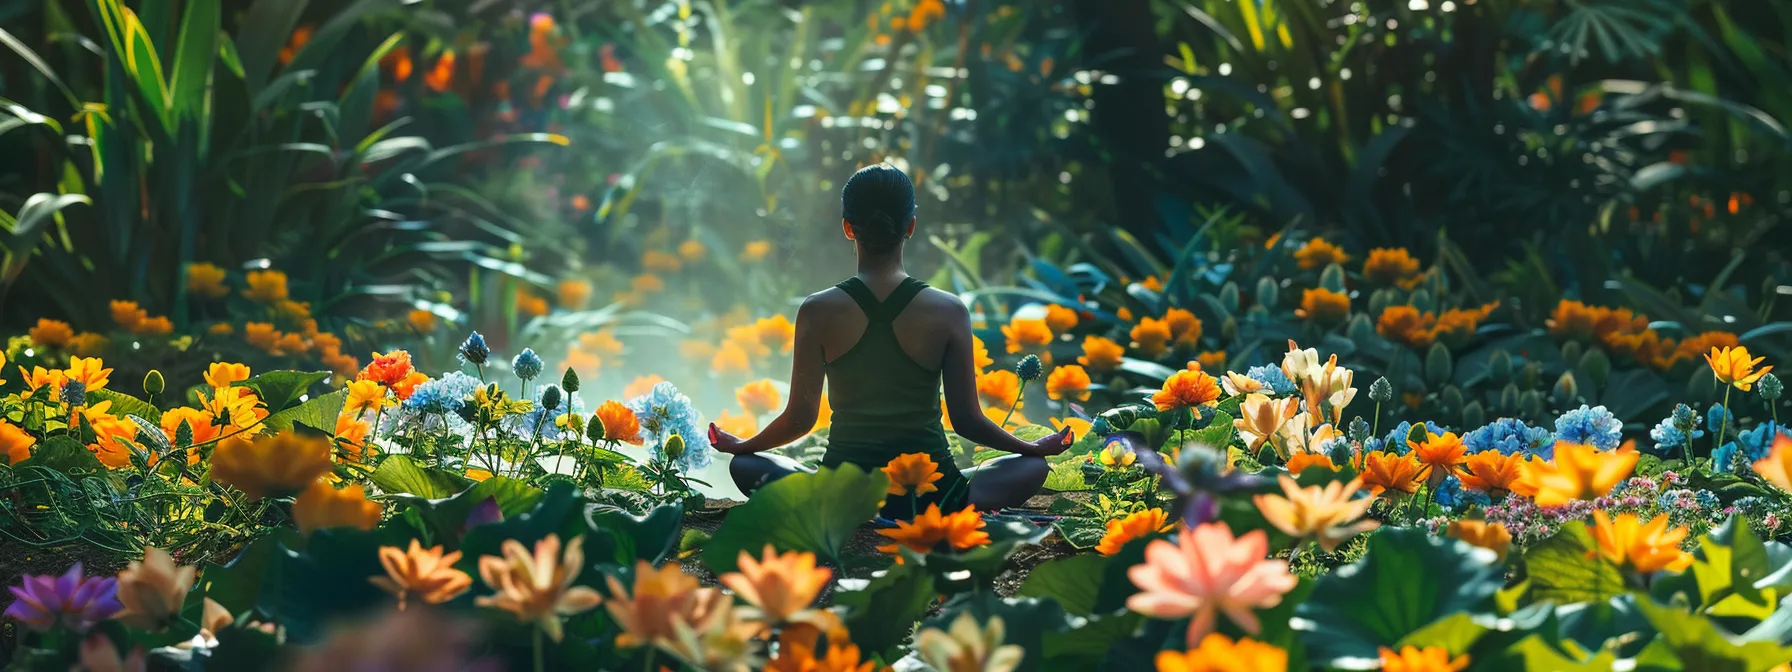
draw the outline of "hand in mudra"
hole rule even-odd
[[[1048,436],[1032,442],[1033,449],[1029,454],[1045,457],[1055,456],[1068,450],[1075,442],[1075,436],[1070,427],[1066,427]]]
[[[717,451],[734,455],[748,454],[746,448],[744,440],[720,429],[717,425],[711,423],[709,427],[709,435],[710,443]]]

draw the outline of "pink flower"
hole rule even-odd
[[[1224,522],[1214,522],[1181,531],[1177,545],[1157,539],[1146,548],[1145,563],[1129,568],[1128,577],[1143,591],[1128,598],[1127,607],[1146,616],[1162,619],[1192,617],[1187,636],[1191,647],[1215,628],[1216,613],[1221,612],[1252,636],[1260,632],[1260,623],[1252,609],[1277,606],[1282,596],[1296,586],[1298,579],[1289,573],[1287,561],[1266,559],[1268,545],[1266,533],[1258,529],[1236,538]]]

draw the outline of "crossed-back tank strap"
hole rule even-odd
[[[862,280],[855,276],[835,285],[853,298],[872,324],[892,322],[921,291],[927,288],[927,284],[912,277],[906,279],[882,301],[878,301],[870,289]]]

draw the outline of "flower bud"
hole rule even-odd
[[[1279,286],[1273,278],[1267,276],[1259,279],[1256,292],[1257,305],[1268,308],[1272,308],[1278,305],[1279,299]]]
[[[1043,374],[1043,365],[1038,356],[1029,354],[1020,360],[1016,368],[1016,372],[1019,378],[1023,381],[1031,381],[1036,380]]]
[[[1488,366],[1489,378],[1496,385],[1503,385],[1510,381],[1513,369],[1513,364],[1510,354],[1503,348],[1494,351],[1490,357]]]
[[[561,385],[567,393],[577,393],[580,389],[580,380],[577,374],[572,368],[568,367],[565,372],[562,378]]]
[[[165,380],[162,374],[157,370],[152,369],[146,375],[143,382],[143,388],[146,393],[151,396],[155,396],[161,394],[165,389]]]
[[[1391,401],[1394,393],[1391,384],[1385,377],[1380,377],[1371,384],[1369,392],[1371,399],[1379,403],[1387,403]]]
[[[1327,266],[1320,275],[1319,286],[1328,290],[1341,293],[1345,291],[1345,272],[1341,266],[1334,263]]]
[[[669,437],[665,442],[663,452],[667,460],[678,460],[683,456],[686,450],[686,444],[684,440],[681,436],[674,434]]]
[[[61,398],[64,403],[73,406],[82,406],[86,405],[86,386],[84,382],[77,380],[69,380],[65,384],[61,392]]]
[[[1447,347],[1440,343],[1433,343],[1427,353],[1424,366],[1426,379],[1430,386],[1442,386],[1451,380],[1453,373],[1453,360]]]
[[[1783,383],[1776,375],[1770,372],[1762,376],[1758,382],[1759,392],[1763,399],[1770,402],[1777,400],[1783,395]]]
[[[1578,384],[1572,372],[1566,370],[1555,384],[1552,390],[1552,401],[1558,406],[1569,406],[1578,395]]]
[[[1238,312],[1240,301],[1240,291],[1236,282],[1228,281],[1221,289],[1218,295],[1218,299],[1221,305],[1229,315]]]
[[[543,365],[541,358],[530,348],[524,348],[519,354],[514,357],[511,364],[513,372],[518,378],[527,381],[536,378],[541,372]]]
[[[562,388],[557,385],[549,384],[543,388],[540,397],[540,402],[543,410],[551,413],[559,408],[563,400],[564,394]]]
[[[464,361],[478,365],[484,364],[488,359],[491,352],[483,336],[474,330],[460,346],[459,351],[460,356]]]

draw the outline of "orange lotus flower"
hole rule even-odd
[[[1419,461],[1410,455],[1402,455],[1381,451],[1373,451],[1363,455],[1362,475],[1364,483],[1373,495],[1380,496],[1390,491],[1411,495],[1416,492],[1421,482],[1423,466]]]
[[[1748,392],[1759,379],[1772,370],[1772,366],[1756,368],[1766,358],[1756,357],[1751,359],[1750,353],[1744,345],[1734,347],[1714,348],[1704,356],[1715,377],[1719,383],[1732,386],[1738,390]]]
[[[123,609],[112,617],[129,628],[160,632],[173,617],[178,615],[195,580],[196,566],[177,566],[169,553],[161,548],[147,547],[141,560],[131,562],[117,577],[117,599]]]
[[[1300,487],[1293,478],[1283,475],[1278,478],[1284,495],[1264,494],[1254,496],[1254,502],[1267,521],[1285,533],[1298,539],[1314,539],[1323,550],[1330,553],[1341,543],[1357,534],[1375,529],[1380,523],[1372,520],[1361,520],[1375,500],[1371,497],[1355,497],[1364,480],[1360,476],[1347,483],[1333,481],[1323,486]]]
[[[1628,445],[1617,450],[1602,452],[1590,445],[1559,442],[1555,445],[1553,462],[1532,462],[1525,466],[1521,487],[1536,490],[1535,498],[1537,505],[1543,507],[1561,506],[1575,500],[1591,500],[1606,495],[1620,482],[1630,476],[1641,455]]]
[[[0,453],[6,457],[9,464],[17,464],[31,456],[31,448],[37,441],[35,437],[13,424],[0,420]]]
[[[1288,572],[1287,561],[1267,559],[1268,543],[1266,532],[1257,529],[1235,538],[1228,524],[1216,522],[1181,531],[1177,545],[1161,539],[1152,541],[1145,550],[1145,562],[1128,569],[1128,577],[1142,591],[1126,599],[1127,608],[1146,616],[1165,620],[1191,618],[1186,639],[1191,647],[1215,629],[1218,615],[1222,612],[1245,633],[1258,634],[1262,626],[1253,610],[1277,606],[1283,595],[1295,587],[1299,580]]]
[[[1145,317],[1129,332],[1133,342],[1133,346],[1148,358],[1155,359],[1163,355],[1168,349],[1168,345],[1173,337],[1173,333],[1168,323],[1149,317]]]
[[[221,298],[229,293],[229,289],[224,283],[226,272],[223,268],[209,263],[196,263],[188,266],[187,287],[189,293],[212,299]]]
[[[248,380],[251,374],[251,369],[246,365],[238,363],[224,362],[215,362],[209,365],[204,377],[205,383],[214,388],[221,388],[228,387],[236,383]]]
[[[283,272],[276,270],[257,270],[248,272],[245,277],[248,289],[243,292],[243,296],[253,301],[271,303],[288,299],[287,275]]]
[[[1770,451],[1764,458],[1753,463],[1753,470],[1767,481],[1785,491],[1792,492],[1792,439],[1783,434],[1777,434]]]
[[[1633,568],[1640,573],[1647,574],[1666,569],[1680,571],[1691,565],[1695,558],[1680,547],[1689,533],[1687,528],[1678,526],[1670,528],[1668,514],[1660,514],[1644,524],[1634,513],[1622,513],[1614,520],[1604,510],[1594,511],[1594,524],[1593,535],[1599,555],[1614,565]]]
[[[471,576],[453,567],[463,555],[458,551],[444,554],[442,545],[423,549],[417,540],[412,539],[408,550],[402,551],[393,545],[379,548],[379,558],[388,576],[368,578],[370,582],[396,597],[399,611],[404,610],[409,595],[415,594],[429,604],[440,604],[458,597],[471,587]]]
[[[1285,671],[1288,665],[1286,651],[1275,646],[1242,637],[1236,641],[1220,633],[1210,633],[1201,639],[1199,646],[1185,652],[1166,650],[1158,652],[1155,661],[1156,672],[1252,672]]]
[[[1216,404],[1221,394],[1217,379],[1203,372],[1184,370],[1174,374],[1164,382],[1162,389],[1152,396],[1152,400],[1160,411]]]
[[[1315,237],[1307,242],[1293,254],[1300,268],[1304,270],[1320,269],[1332,264],[1344,264],[1350,260],[1350,256],[1340,247],[1327,241],[1323,238]]]
[[[1380,285],[1392,285],[1399,281],[1409,279],[1419,273],[1419,261],[1403,248],[1377,248],[1371,250],[1363,269],[1363,276],[1372,283]]]
[[[1438,435],[1429,435],[1423,443],[1408,440],[1409,454],[1427,467],[1430,477],[1434,483],[1439,482],[1466,461],[1465,448],[1460,438],[1453,431]]]
[[[678,638],[678,630],[709,620],[720,605],[730,599],[719,589],[702,587],[696,578],[685,573],[678,563],[669,563],[657,570],[647,561],[639,561],[636,568],[632,594],[613,576],[607,577],[610,597],[606,607],[613,619],[623,631],[616,639],[617,646],[629,648],[651,645],[667,645]]]
[[[1020,398],[1020,379],[1014,371],[1002,370],[979,375],[976,381],[980,397],[985,405],[1005,409],[1016,406]]]
[[[755,416],[767,414],[778,408],[782,401],[781,393],[772,381],[767,379],[747,383],[736,391],[736,397],[742,407],[751,415]]]
[[[934,483],[944,477],[939,471],[937,463],[926,453],[908,453],[897,456],[881,469],[889,478],[887,494],[898,496],[908,495],[912,491],[915,496],[938,491]]]
[[[1495,450],[1488,450],[1467,456],[1462,468],[1456,470],[1463,487],[1497,496],[1512,491],[1514,484],[1523,478],[1525,467],[1525,457],[1520,454],[1507,455]]]
[[[475,598],[476,605],[507,611],[524,623],[533,623],[555,643],[563,639],[562,617],[578,614],[593,609],[602,602],[601,596],[589,587],[574,585],[583,568],[582,537],[575,537],[563,547],[557,534],[550,534],[536,542],[532,553],[515,539],[506,539],[501,548],[502,556],[482,556],[479,560],[480,577],[496,594]]]
[[[1056,400],[1068,399],[1078,401],[1087,401],[1091,395],[1090,387],[1092,383],[1090,376],[1082,366],[1072,365],[1055,367],[1047,379],[1047,390],[1049,398]]]
[[[250,440],[235,436],[223,439],[215,448],[211,462],[211,475],[214,480],[236,487],[252,500],[271,494],[277,496],[301,491],[333,468],[329,441],[323,438],[302,436],[292,433],[281,434]]]
[[[380,523],[382,508],[380,504],[367,500],[363,486],[353,484],[340,490],[322,479],[314,482],[294,501],[292,508],[293,518],[302,535],[309,535],[312,531],[328,527],[352,527],[363,530],[371,530]]]
[[[28,334],[34,343],[40,347],[53,348],[67,347],[76,334],[69,323],[45,318],[40,318],[34,326],[28,330]]]
[[[1125,351],[1124,346],[1110,339],[1092,335],[1085,337],[1082,347],[1084,355],[1079,358],[1078,362],[1089,369],[1100,371],[1111,371],[1119,368],[1123,362]]]
[[[68,368],[63,371],[65,381],[77,381],[84,384],[86,391],[90,393],[105,388],[114,369],[104,367],[103,361],[98,357],[86,358],[77,356],[71,358]]]
[[[1046,307],[1047,312],[1044,322],[1052,333],[1065,333],[1076,327],[1080,320],[1076,310],[1061,305],[1053,304]]]
[[[906,547],[918,553],[930,553],[943,544],[955,550],[963,550],[987,544],[991,541],[983,530],[985,523],[975,509],[969,506],[954,514],[942,515],[938,504],[930,504],[927,510],[911,521],[897,521],[898,528],[877,530],[878,534],[887,537],[895,543],[877,547],[880,552],[898,554],[898,547]]]
[[[414,371],[409,353],[404,350],[396,350],[386,354],[374,353],[374,359],[357,376],[357,380],[377,382],[388,387],[396,386]]]
[[[1288,472],[1297,476],[1307,469],[1312,468],[1323,468],[1335,472],[1339,471],[1340,467],[1332,462],[1329,456],[1321,453],[1297,452],[1289,456],[1285,467]]]
[[[618,402],[611,400],[600,405],[594,414],[602,428],[602,436],[592,438],[607,441],[628,443],[634,445],[643,445],[643,441],[639,419],[632,409]]]
[[[126,330],[134,330],[140,322],[148,318],[147,311],[141,308],[136,302],[114,300],[109,303],[111,317],[117,326]]]
[[[1161,509],[1152,508],[1132,513],[1122,518],[1107,521],[1104,535],[1096,547],[1097,552],[1103,555],[1112,555],[1119,552],[1128,542],[1156,533],[1166,531],[1174,527],[1174,522],[1168,520],[1166,512]]]
[[[778,554],[771,544],[766,544],[762,552],[762,560],[758,560],[744,550],[739,553],[737,563],[740,571],[721,575],[720,582],[758,609],[763,620],[769,623],[782,623],[810,607],[832,576],[831,570],[817,567],[815,554],[807,552],[793,552]]]
[[[1049,345],[1053,338],[1052,331],[1045,321],[1040,319],[1017,319],[1001,328],[1006,341],[1007,352],[1014,353],[1037,351]]]
[[[1344,321],[1350,317],[1351,305],[1349,295],[1323,288],[1311,288],[1303,291],[1300,307],[1296,312],[1298,317],[1323,324],[1336,324]]]
[[[1405,646],[1398,652],[1386,647],[1380,647],[1382,672],[1456,672],[1467,667],[1471,658],[1466,654],[1453,660],[1448,651],[1441,647],[1429,647],[1422,649],[1411,646]]]
[[[1462,519],[1450,522],[1447,535],[1473,545],[1494,551],[1502,561],[1506,557],[1513,537],[1502,523],[1479,520]]]
[[[625,398],[633,398],[649,394],[656,385],[663,382],[667,382],[663,377],[656,375],[649,375],[636,378],[625,387],[623,394]]]

